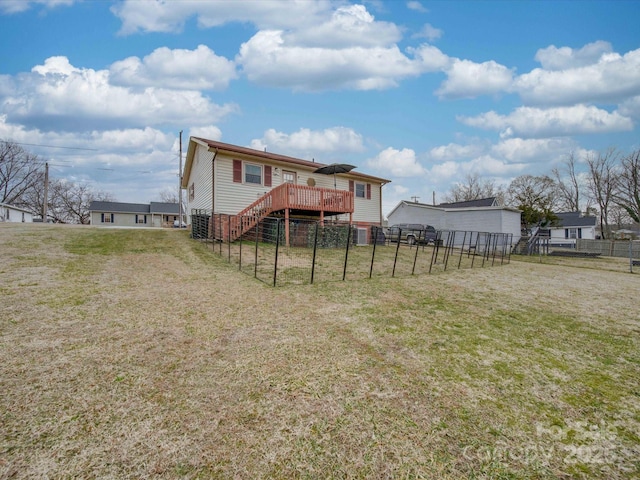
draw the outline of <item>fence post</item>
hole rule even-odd
[[[402,230],[400,227],[398,230],[398,236],[397,240],[396,249],[393,266],[392,273],[392,279],[395,275],[395,272],[398,254],[400,246],[400,239],[402,234]]]
[[[424,234],[426,239],[426,231],[421,230],[418,234],[418,239],[416,245],[416,251],[414,255],[414,259],[413,264],[411,275],[414,275],[416,263],[417,261],[418,251],[420,250],[419,246],[422,239],[420,235]],[[423,245],[423,251],[424,249],[424,243]]]
[[[319,226],[319,222],[316,222],[315,228],[314,241],[313,250],[311,275],[310,284],[313,284],[314,280],[315,264],[316,260],[317,248],[318,230]]]
[[[369,276],[370,280],[372,278],[372,274],[373,268],[376,249],[377,242],[379,231],[379,227],[375,226],[374,228],[375,236],[374,234],[373,247],[371,260]]]
[[[239,269],[241,272],[242,260],[242,235],[240,235],[238,239],[239,239],[239,260],[238,258],[239,264]]]
[[[461,261],[463,256],[464,249],[466,242],[467,231],[464,231],[463,241],[460,250],[459,261],[458,265],[458,269],[460,269],[461,265]]]
[[[433,250],[432,253],[431,260],[428,273],[430,274],[432,270],[432,267],[435,263],[437,259],[438,254],[441,242],[442,242],[442,230],[438,230],[436,233],[436,237]]]
[[[346,278],[347,265],[348,259],[348,255],[351,238],[351,234],[352,226],[353,225],[349,224],[348,229],[347,241],[346,246],[344,265],[343,272],[343,276],[342,280],[344,281]]]
[[[254,278],[257,278],[258,260],[259,235],[259,227],[260,223],[258,219],[256,217],[255,234],[255,248],[254,269]]]
[[[276,286],[277,278],[277,273],[278,257],[280,238],[280,226],[281,222],[279,221],[282,220],[278,218],[276,222],[277,223],[276,234],[276,243],[275,256],[274,265],[273,284],[274,288]]]
[[[228,244],[228,262],[231,263],[231,215],[228,215],[228,226],[227,230],[228,230],[227,234]]]

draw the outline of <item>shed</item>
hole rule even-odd
[[[29,210],[8,204],[0,203],[0,222],[29,223],[33,221],[33,215]]]
[[[438,230],[465,231],[513,234],[513,244],[517,243],[521,235],[521,211],[514,208],[497,205],[494,197],[488,199],[442,204],[436,206],[410,201],[402,201],[388,214],[388,224],[412,223],[432,225]]]

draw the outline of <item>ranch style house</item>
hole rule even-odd
[[[366,232],[368,242],[372,226],[382,226],[382,188],[389,180],[358,172],[350,171],[343,173],[323,174],[316,171],[326,164],[291,157],[196,137],[190,137],[181,184],[186,191],[187,213],[206,212],[209,216],[212,211],[217,231],[221,226],[223,238],[234,240],[252,228],[262,219],[268,216],[278,216],[288,220],[301,219],[313,219],[323,223],[329,221],[348,223]],[[287,237],[289,221],[285,221]]]

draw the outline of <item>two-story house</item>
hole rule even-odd
[[[224,218],[230,218],[224,238],[234,239],[250,229],[262,218],[269,216],[280,216],[286,219],[305,218],[324,222],[330,220],[343,221],[366,229],[368,235],[372,226],[380,226],[382,222],[382,188],[389,180],[353,171],[331,175],[315,172],[325,164],[200,138],[190,137],[181,184],[186,191],[188,214],[197,211],[214,212],[213,220],[219,219],[219,226]]]

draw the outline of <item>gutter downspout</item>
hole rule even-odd
[[[212,243],[215,239],[215,215],[214,217],[215,211],[215,160],[217,156],[218,152],[218,148],[215,148],[214,153],[212,160],[212,205],[211,203],[212,209],[211,221],[212,223]]]

